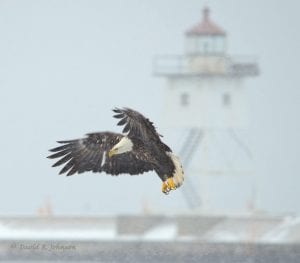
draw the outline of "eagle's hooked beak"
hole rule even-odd
[[[110,158],[116,154],[117,153],[117,149],[111,149],[108,154],[109,158]]]

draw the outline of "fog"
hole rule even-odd
[[[166,197],[161,192],[161,182],[157,176],[151,173],[132,177],[128,175],[113,177],[106,175],[85,174],[71,177],[58,176],[58,169],[51,168],[51,163],[46,157],[50,148],[54,147],[57,140],[79,138],[88,132],[106,130],[121,131],[112,117],[111,108],[126,106],[139,110],[155,122],[158,128],[163,125],[160,117],[164,101],[163,94],[165,80],[153,77],[152,60],[156,54],[182,54],[184,49],[184,31],[201,19],[201,10],[205,4],[211,8],[213,19],[228,32],[228,48],[230,54],[248,54],[256,56],[261,70],[260,77],[247,80],[247,93],[251,110],[250,122],[251,146],[254,158],[258,208],[269,213],[300,213],[299,196],[299,134],[300,84],[298,71],[300,38],[298,31],[300,20],[298,12],[300,6],[297,1],[195,1],[147,0],[111,1],[2,1],[0,3],[0,70],[1,172],[0,215],[36,215],[40,207],[49,204],[55,215],[137,214],[152,211],[166,211],[170,214],[187,209],[179,188]],[[165,141],[169,143],[171,135],[172,131],[165,131]]]

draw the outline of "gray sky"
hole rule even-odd
[[[58,170],[51,168],[51,162],[45,158],[48,149],[55,146],[55,140],[77,138],[90,131],[111,130],[120,131],[110,111],[115,106],[128,106],[138,109],[158,124],[163,101],[161,97],[165,82],[152,76],[152,59],[155,54],[183,54],[183,32],[201,19],[201,11],[205,3],[211,7],[213,19],[228,32],[229,53],[258,55],[262,75],[258,78],[249,80],[249,98],[252,114],[250,131],[253,151],[255,155],[259,201],[260,208],[272,212],[300,212],[299,197],[300,170],[299,163],[299,136],[300,82],[299,78],[300,44],[299,26],[300,22],[298,1],[239,1],[235,0],[221,1],[172,0],[84,1],[1,1],[0,3],[0,72],[1,170],[0,215],[26,215],[36,214],[37,208],[50,198],[55,214],[91,214],[138,213],[142,211],[142,206],[165,207],[180,209],[185,206],[181,195],[177,190],[166,198],[160,191],[161,181],[151,174],[136,177],[122,176],[115,178],[104,175],[96,176],[92,174],[68,178],[57,175]]]

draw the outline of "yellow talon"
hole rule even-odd
[[[175,190],[176,188],[176,186],[174,182],[173,178],[168,178],[167,181],[167,183],[169,187],[171,190]]]
[[[163,182],[162,187],[162,191],[163,193],[168,194],[169,192],[168,184],[165,182]]]

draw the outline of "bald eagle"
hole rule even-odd
[[[85,138],[72,140],[57,141],[62,145],[49,150],[53,153],[47,158],[53,159],[60,158],[57,162],[53,164],[53,167],[64,165],[59,174],[65,174],[68,176],[78,173],[79,174],[87,171],[98,172],[105,172],[112,175],[127,174],[134,175],[141,174],[148,171],[155,171],[162,181],[162,192],[166,194],[182,185],[184,178],[184,174],[183,169],[178,157],[173,154],[171,149],[160,140],[162,136],[158,134],[152,122],[137,111],[127,108],[120,109],[116,108],[112,110],[115,112],[114,118],[120,119],[117,125],[124,125],[123,134],[111,132],[106,132],[88,133]]]

